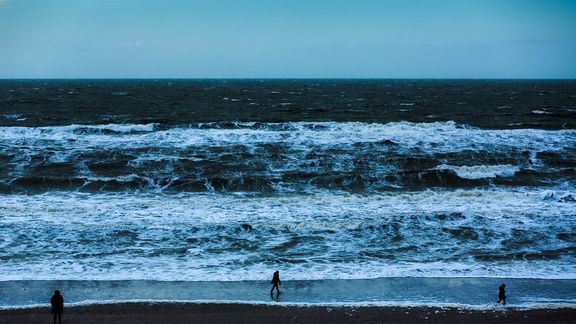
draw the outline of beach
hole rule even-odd
[[[62,323],[233,323],[427,323],[573,323],[576,318],[576,310],[572,308],[544,309],[511,309],[504,307],[496,309],[485,310],[458,308],[424,307],[349,307],[309,306],[303,307],[243,304],[183,303],[128,303],[82,306],[66,308]],[[0,323],[39,323],[51,321],[50,309],[46,307],[0,311]]]
[[[576,282],[572,280],[550,280],[499,278],[382,278],[367,280],[284,281],[280,287],[281,294],[269,295],[270,282],[254,281],[218,282],[160,281],[0,281],[0,323],[40,323],[52,320],[48,302],[54,288],[61,289],[65,300],[63,323],[422,323],[572,323],[576,317],[576,309],[573,302]],[[509,286],[507,305],[496,304],[497,294],[497,284],[504,280]]]

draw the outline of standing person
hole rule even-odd
[[[61,316],[63,312],[64,302],[63,296],[60,294],[59,290],[55,290],[54,294],[51,299],[52,312],[53,316],[54,324],[56,323],[56,319],[58,316],[58,320],[60,324],[62,323]]]
[[[279,288],[278,287],[281,283],[279,276],[279,271],[275,271],[272,278],[271,283],[273,285],[271,290],[270,293],[272,296],[274,288],[276,288],[277,294],[280,294]]]
[[[506,285],[505,284],[501,284],[499,287],[499,296],[498,294],[499,300],[498,299],[497,303],[503,302],[503,305],[506,305],[506,298],[505,289]]]

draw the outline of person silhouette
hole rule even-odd
[[[276,288],[277,293],[279,296],[280,292],[278,287],[281,283],[279,276],[279,271],[275,271],[272,278],[271,283],[273,285],[271,290],[270,293],[272,296],[274,288]]]
[[[64,305],[64,301],[63,297],[60,293],[59,290],[55,290],[54,294],[51,298],[51,302],[53,318],[54,323],[56,323],[57,316],[60,324],[62,323],[61,316],[63,312]]]
[[[499,298],[497,302],[498,303],[503,302],[503,305],[506,305],[506,298],[505,289],[506,285],[505,284],[501,284],[499,287],[499,291],[498,298]]]

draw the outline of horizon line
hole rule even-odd
[[[31,80],[491,80],[496,81],[500,80],[504,81],[525,80],[544,81],[548,80],[553,81],[576,81],[576,78],[531,78],[509,77],[504,78],[482,77],[475,78],[461,77],[440,77],[436,78],[432,77],[353,77],[13,77],[6,78],[0,77],[0,81]]]

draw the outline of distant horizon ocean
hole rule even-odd
[[[0,80],[0,289],[0,308],[41,304],[58,284],[70,291],[68,302],[83,303],[138,299],[266,301],[272,272],[279,270],[288,291],[283,301],[298,303],[391,303],[484,305],[495,301],[499,281],[510,281],[518,305],[576,305],[576,80],[510,80],[272,79]],[[473,289],[451,298],[450,289]],[[255,294],[263,281],[263,296]],[[348,295],[356,287],[364,292]],[[395,296],[394,289],[406,291]]]

